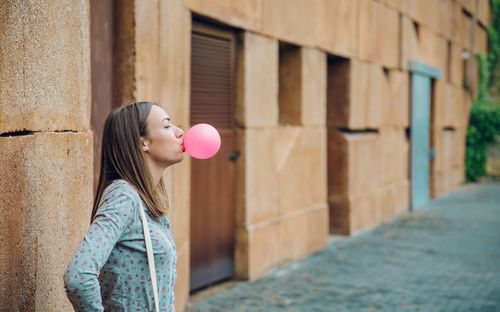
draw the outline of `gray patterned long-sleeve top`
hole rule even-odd
[[[152,242],[155,261],[160,311],[174,311],[174,293],[173,289],[177,275],[176,270],[177,254],[175,244],[171,233],[169,220],[165,216],[156,220],[151,214],[135,189],[123,180],[115,180],[106,189],[100,203],[94,220],[79,247],[70,262],[64,274],[64,279],[67,295],[76,311],[154,311],[154,301],[140,213],[141,203],[146,212]]]

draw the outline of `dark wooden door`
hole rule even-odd
[[[219,130],[222,142],[220,150],[216,156],[207,160],[200,160],[192,159],[191,166],[191,231],[190,290],[192,291],[225,279],[231,278],[234,274],[235,182],[235,142],[234,119],[235,85],[234,81],[235,63],[235,40],[232,32],[193,22],[192,36],[191,89],[191,125],[199,123],[209,123]]]

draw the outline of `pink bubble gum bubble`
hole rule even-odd
[[[189,129],[184,135],[183,146],[186,152],[191,156],[198,159],[205,159],[209,158],[213,156],[219,151],[221,144],[221,139],[219,134],[217,130],[212,126],[208,124],[201,123],[194,126]]]

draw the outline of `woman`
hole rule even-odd
[[[76,311],[155,311],[153,294],[140,212],[141,206],[145,210],[152,242],[155,264],[160,311],[174,311],[174,294],[173,289],[177,275],[175,266],[177,259],[176,249],[170,228],[170,223],[166,216],[168,205],[167,196],[162,174],[167,167],[183,160],[182,130],[172,125],[170,117],[158,106],[150,102],[138,102],[116,110],[109,115],[105,123],[103,139],[100,176],[92,213],[90,228],[68,266],[64,274],[64,280],[67,294]]]

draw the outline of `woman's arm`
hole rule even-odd
[[[108,259],[112,249],[136,214],[137,209],[136,204],[132,198],[131,194],[120,185],[118,185],[109,191],[99,206],[95,218],[83,240],[70,262],[64,274],[64,279],[67,295],[76,311],[103,311],[102,300],[98,280],[99,272]]]

